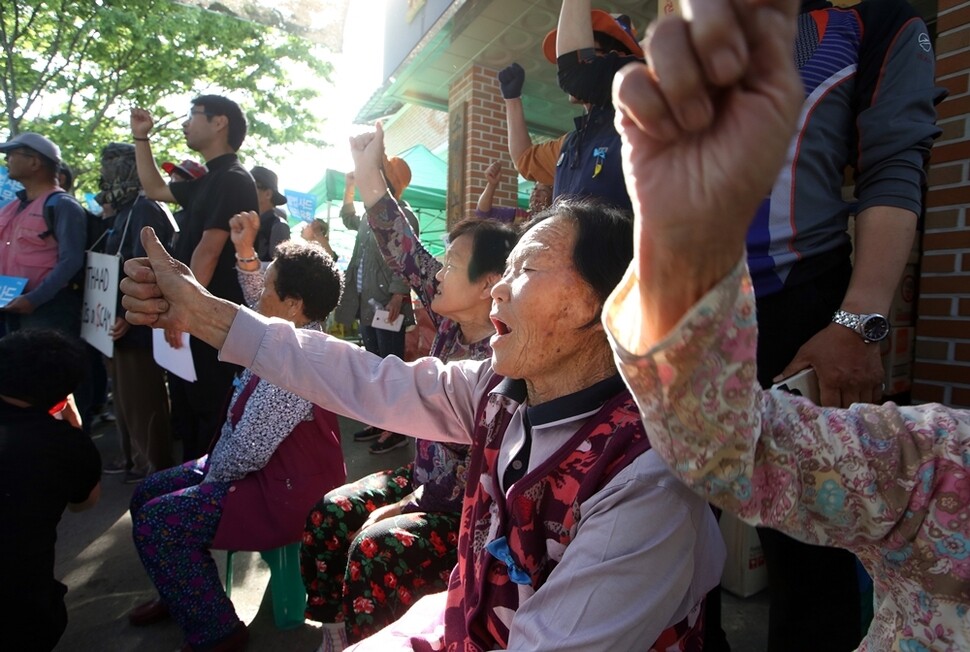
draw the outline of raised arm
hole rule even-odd
[[[176,201],[156,164],[152,151],[149,138],[150,131],[154,125],[154,121],[149,112],[143,109],[133,108],[130,113],[130,124],[135,145],[136,163],[139,179],[146,196],[153,200],[171,203],[175,203]]]
[[[518,165],[519,159],[528,153],[533,144],[527,125],[521,98],[521,94],[525,79],[525,70],[517,63],[513,63],[498,73],[498,78],[502,95],[505,101],[508,143],[509,153],[513,162]],[[540,179],[546,183],[552,183],[550,171],[548,180]],[[526,173],[520,168],[519,172],[528,177]]]
[[[583,49],[590,49],[594,47],[594,40],[591,16],[591,5],[590,0],[563,0],[560,13],[556,37],[556,56]]]
[[[361,219],[356,213],[356,208],[354,204],[355,188],[356,179],[354,173],[350,172],[345,175],[345,185],[343,201],[340,213],[341,219],[344,225],[348,230],[355,231],[359,228]]]
[[[230,237],[235,250],[237,275],[246,305],[255,309],[262,291],[264,279],[262,267],[255,249],[255,243],[259,228],[259,215],[253,211],[236,214],[230,220]]]
[[[391,196],[380,167],[384,154],[382,126],[378,123],[376,132],[351,139],[351,149],[355,164],[355,174],[366,209],[366,216],[377,243],[388,266],[397,277],[403,278],[408,286],[415,291],[435,326],[441,321],[441,317],[429,309],[437,288],[436,275],[442,265],[424,247],[404,210]],[[391,288],[394,292],[402,288]]]
[[[713,2],[688,23],[680,16],[667,16],[656,23],[647,45],[651,66],[633,64],[621,70],[614,81],[615,103],[621,115],[619,127],[623,140],[624,171],[636,218],[637,248],[632,266],[643,301],[642,345],[647,347],[663,338],[686,312],[743,258],[746,231],[761,199],[776,176],[788,147],[804,91],[791,58],[797,0],[765,0],[750,4],[744,16],[735,14],[729,2]]]
[[[493,207],[493,199],[502,175],[504,165],[501,160],[494,160],[485,171],[486,184],[478,200],[476,207],[477,214],[489,214]]]

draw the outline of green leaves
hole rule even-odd
[[[242,153],[257,157],[271,145],[305,142],[323,144],[316,136],[321,124],[308,107],[329,85],[331,69],[325,48],[266,26],[164,0],[114,0],[78,1],[0,0],[0,50],[5,58],[0,82],[6,126],[12,134],[30,130],[42,132],[60,145],[66,162],[77,168],[80,185],[89,190],[96,186],[99,150],[111,141],[129,142],[128,111],[132,105],[149,109],[157,120],[152,144],[158,159],[181,159],[189,155],[179,128],[192,98],[203,93],[227,94],[241,104],[251,124]]]

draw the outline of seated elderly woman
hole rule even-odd
[[[187,649],[241,650],[249,636],[223,589],[210,549],[265,550],[300,541],[306,512],[321,494],[345,482],[346,476],[336,415],[246,370],[237,381],[220,434],[206,456],[150,476],[135,492],[131,501],[134,543],[146,570],[160,595],[128,613],[131,624],[146,625],[172,615],[184,631]],[[317,245],[285,243],[277,247],[277,257],[263,273],[253,247],[256,229],[242,230],[239,220],[259,220],[255,212],[234,217],[232,237],[237,251],[238,276],[247,301],[255,305],[260,314],[305,333],[315,332],[340,298],[341,278],[330,257]]]
[[[355,642],[378,631],[404,613],[416,599],[445,589],[456,562],[460,511],[465,488],[468,445],[417,439],[413,463],[399,468],[375,473],[328,493],[309,513],[301,553],[301,568],[308,595],[306,617],[324,624],[325,648],[342,648],[348,640]],[[366,219],[390,270],[406,279],[426,309],[437,331],[429,353],[443,361],[490,359],[490,338],[496,331],[489,317],[491,306],[490,290],[502,275],[507,257],[518,238],[514,230],[496,221],[464,220],[450,230],[444,264],[436,260],[422,245],[397,202],[391,196],[380,168],[359,157],[354,179],[363,197],[377,200],[369,203]],[[407,537],[410,545],[402,545],[400,538]]]
[[[124,287],[127,318],[135,323],[183,328],[221,350],[221,358],[242,364],[322,406],[380,427],[439,441],[472,445],[456,567],[447,592],[424,598],[400,620],[357,645],[357,649],[541,649],[545,650],[698,649],[704,596],[718,581],[724,560],[723,543],[708,504],[677,483],[649,445],[631,397],[618,375],[600,318],[601,307],[632,256],[632,224],[627,214],[589,201],[560,205],[535,220],[511,252],[504,275],[492,288],[493,355],[490,360],[447,362],[429,357],[408,364],[392,356],[382,359],[326,334],[302,332],[205,293],[186,267],[169,258],[148,229],[142,232],[149,257],[128,263]],[[378,139],[365,135],[353,143],[355,162],[380,160]],[[381,199],[366,196],[368,207]],[[381,401],[368,400],[377,391]]]
[[[791,58],[796,2],[767,2],[736,14],[726,0],[695,15],[694,21],[711,21],[746,44],[746,56],[730,79],[715,79],[706,74],[716,53],[712,43],[691,37],[707,33],[710,23],[685,28],[678,16],[660,24],[653,33],[667,51],[696,53],[694,57],[651,57],[655,68],[633,67],[621,71],[615,87],[624,140],[624,165],[641,235],[637,261],[606,306],[606,319],[625,378],[637,397],[651,442],[679,477],[713,502],[752,524],[772,527],[807,543],[845,548],[855,553],[875,580],[875,617],[859,650],[920,652],[970,650],[970,482],[970,412],[934,404],[918,406],[856,404],[847,409],[823,408],[779,390],[762,391],[756,377],[757,320],[751,281],[744,263],[745,234],[766,187],[764,180],[774,178],[785,156],[804,92]],[[688,123],[669,110],[683,97],[693,97],[712,109],[706,120]],[[683,79],[676,92],[655,80]]]

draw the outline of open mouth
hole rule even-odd
[[[498,319],[494,317],[490,317],[491,322],[492,322],[495,329],[497,335],[508,335],[511,331],[507,324]]]

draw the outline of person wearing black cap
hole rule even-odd
[[[286,197],[278,191],[278,176],[272,171],[262,166],[255,166],[250,170],[256,185],[259,204],[260,225],[255,244],[255,248],[258,258],[262,261],[267,262],[273,260],[275,250],[277,245],[290,239],[290,231],[285,212],[277,207],[287,203]]]
[[[59,147],[39,133],[24,132],[1,144],[0,150],[5,156],[10,177],[25,186],[17,195],[18,199],[0,209],[0,275],[28,278],[24,292],[0,309],[0,333],[26,328],[54,328],[75,336],[80,333],[81,294],[71,283],[83,266],[86,235],[86,222],[84,212],[79,203],[58,186],[57,173],[61,160]]]

